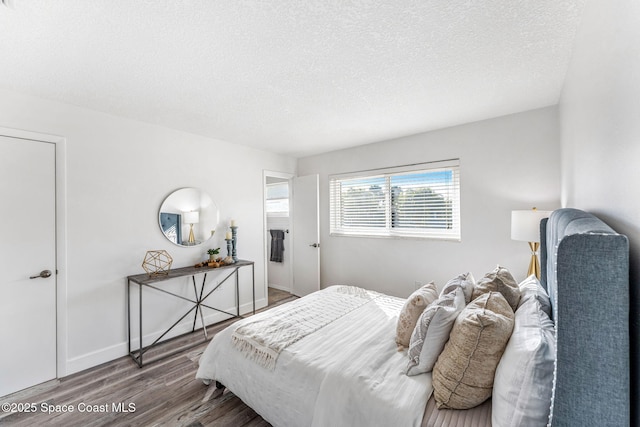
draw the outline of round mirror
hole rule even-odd
[[[207,193],[195,188],[182,188],[171,193],[162,203],[159,213],[159,224],[162,232],[169,241],[180,246],[195,246],[205,242],[213,236],[219,219],[219,211],[212,199]]]

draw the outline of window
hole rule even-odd
[[[267,184],[266,189],[266,211],[269,216],[288,216],[289,212],[289,187],[288,182],[279,182],[277,183]]]
[[[460,200],[459,160],[454,160],[330,176],[330,234],[335,235],[383,237],[408,237],[417,238],[460,239]]]

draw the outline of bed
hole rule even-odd
[[[398,331],[398,316],[407,306],[407,300],[348,286],[332,286],[318,292],[239,321],[217,334],[202,355],[196,378],[229,389],[273,426],[491,426],[509,423],[496,416],[505,412],[505,402],[500,392],[471,409],[443,409],[434,392],[434,379],[440,385],[439,371],[407,376],[407,350],[399,351],[394,338]],[[631,391],[629,350],[634,339],[629,336],[629,311],[636,303],[629,300],[628,240],[591,214],[574,209],[559,209],[541,223],[541,248],[542,276],[538,287],[546,291],[550,306],[548,317],[553,333],[546,344],[548,374],[539,377],[539,369],[532,369],[545,392],[538,396],[543,412],[526,405],[535,398],[520,396],[526,408],[513,408],[515,413],[521,412],[520,425],[549,425],[621,426],[630,424]],[[516,329],[518,308],[513,307]],[[507,347],[516,340],[508,338]]]

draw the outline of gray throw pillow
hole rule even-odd
[[[450,292],[440,297],[426,308],[419,318],[412,334],[408,352],[409,360],[406,371],[410,376],[432,371],[434,365],[449,338],[450,332],[456,319],[461,311],[465,308],[465,297],[462,287],[456,286]]]
[[[440,294],[440,296],[447,294],[453,291],[457,287],[461,287],[464,293],[465,299],[465,304],[467,304],[472,300],[472,296],[475,285],[475,280],[473,275],[469,272],[458,275],[454,278],[453,278],[446,283]]]

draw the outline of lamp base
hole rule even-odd
[[[540,269],[540,265],[537,254],[539,247],[539,242],[528,242],[531,250],[531,257],[527,274],[527,277],[533,274],[539,279],[541,273]]]
[[[195,244],[195,238],[193,230],[193,224],[190,224],[190,231],[188,239],[188,243],[192,245]]]

